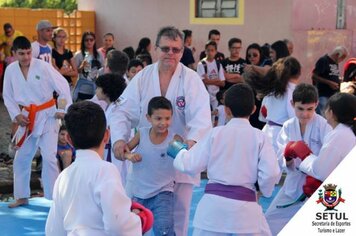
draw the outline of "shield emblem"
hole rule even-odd
[[[334,190],[330,190],[332,191],[324,191],[324,198],[325,202],[327,202],[329,204],[333,204],[337,199],[337,192]]]

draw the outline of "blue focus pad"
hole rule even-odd
[[[175,159],[175,158],[182,149],[186,149],[188,148],[187,144],[179,142],[174,140],[173,142],[169,143],[167,151],[167,154],[174,159]]]

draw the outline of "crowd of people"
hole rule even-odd
[[[84,235],[139,235],[150,230],[156,235],[173,235],[184,236],[188,234],[189,213],[194,185],[200,184],[200,173],[206,170],[209,180],[194,217],[194,235],[276,235],[356,144],[356,61],[353,57],[345,63],[342,82],[338,64],[349,56],[347,49],[340,45],[316,62],[312,77],[313,84],[300,83],[301,65],[293,56],[293,43],[289,40],[281,40],[261,46],[255,42],[247,46],[245,59],[241,56],[242,40],[234,37],[228,40],[229,57],[218,51],[220,31],[212,29],[198,63],[194,59],[195,49],[192,45],[192,31],[169,26],[161,28],[153,45],[148,37],[141,38],[137,50],[127,46],[122,52],[114,48],[115,36],[107,32],[103,37],[103,46],[98,49],[95,32],[83,32],[80,50],[74,53],[66,48],[67,33],[64,29],[55,27],[47,20],[41,20],[36,27],[38,39],[32,43],[8,23],[3,26],[5,34],[0,37],[0,46],[3,53],[4,76],[3,99],[13,123],[12,141],[16,150],[14,161],[14,203],[8,204],[10,208],[26,205],[30,196],[30,183],[31,163],[36,151],[40,149],[42,160],[42,183],[45,197],[53,200],[46,226],[47,235],[79,234]],[[287,175],[281,189],[265,214],[258,202],[258,195],[270,197],[283,172]],[[150,50],[156,50],[157,60],[153,61]]]

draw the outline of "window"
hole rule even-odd
[[[243,24],[244,14],[243,10],[244,8],[244,0],[190,0],[190,15],[191,23],[196,24]]]

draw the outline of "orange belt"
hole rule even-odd
[[[24,134],[16,145],[19,149],[21,147],[27,136],[28,137],[30,135],[33,130],[36,116],[36,113],[40,111],[51,107],[57,104],[55,99],[52,99],[40,105],[30,104],[29,106],[25,106],[22,108],[29,112],[28,116],[29,122],[29,123],[26,128],[26,130]]]

